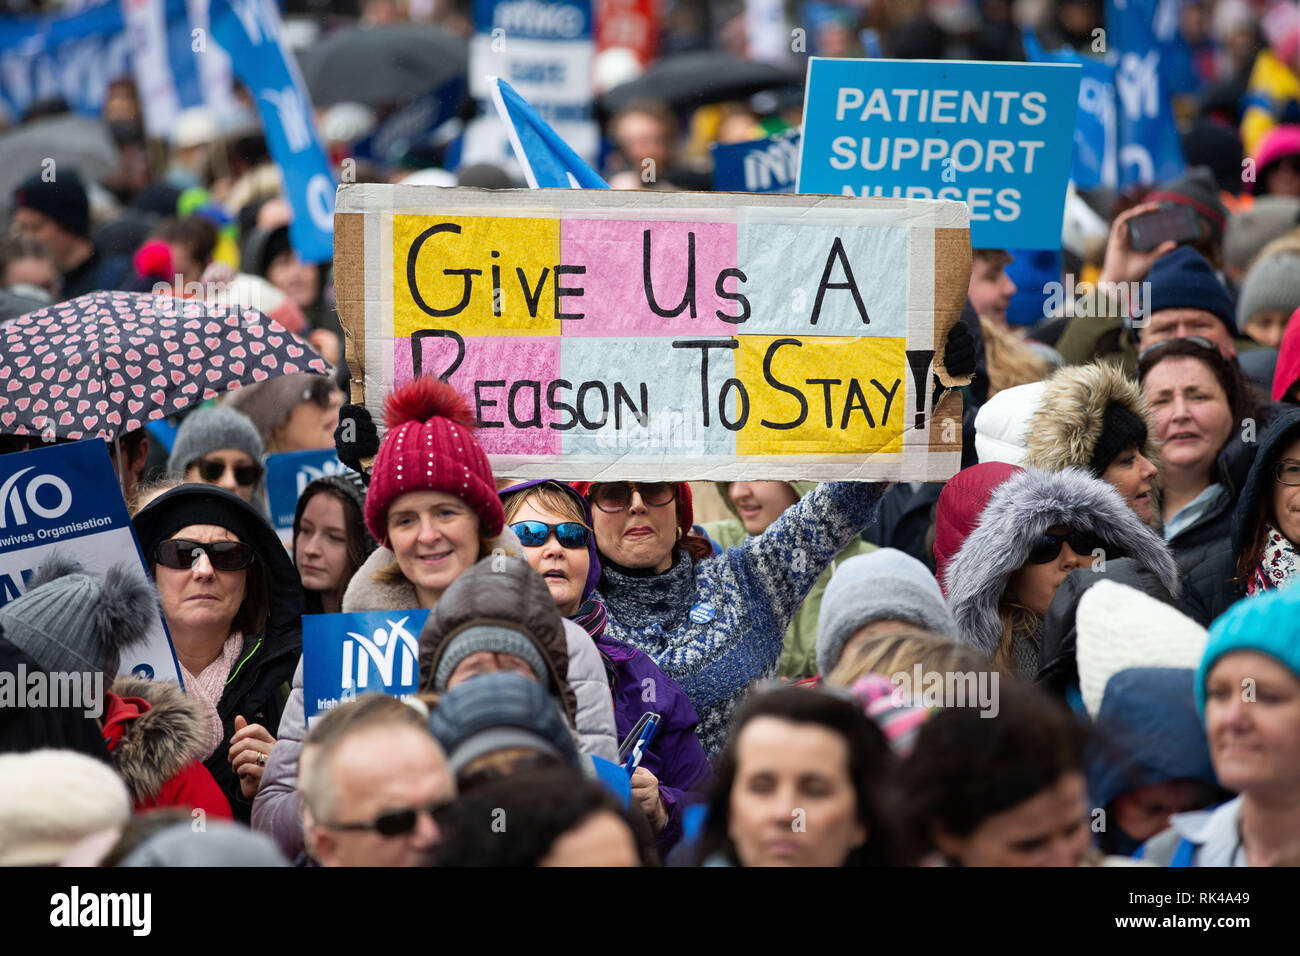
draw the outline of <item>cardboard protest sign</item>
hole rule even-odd
[[[798,192],[963,200],[969,206],[971,243],[974,248],[1059,248],[1081,70],[1077,64],[810,58],[809,62]]]
[[[418,638],[429,612],[425,608],[411,610],[308,615],[302,617],[302,651],[304,711],[309,728],[316,716],[363,693],[380,692],[403,698],[415,693],[418,680]]]
[[[292,548],[293,521],[299,497],[310,482],[326,476],[345,473],[349,471],[337,458],[334,450],[309,450],[275,454],[266,457],[266,490],[272,523],[287,548]]]
[[[145,577],[149,577],[104,441],[89,439],[79,442],[47,446],[0,457],[0,606],[23,594],[33,573],[47,559],[58,554],[79,562],[90,574],[103,575],[111,566],[125,562],[139,565]],[[133,674],[157,680],[180,680],[177,662],[160,611],[151,621],[146,640],[122,652],[119,674]]]
[[[357,184],[340,189],[335,265],[336,289],[353,381],[377,422],[390,389],[424,373],[444,377],[465,396],[479,422],[478,436],[497,473],[527,478],[944,480],[959,468],[961,402],[954,392],[932,408],[931,367],[951,386],[941,359],[946,337],[964,302],[970,266],[965,207],[951,202],[582,190],[493,191]]]
[[[763,139],[735,144],[714,144],[711,148],[714,166],[713,185],[717,192],[791,193],[796,191],[801,135],[801,129],[794,128]]]

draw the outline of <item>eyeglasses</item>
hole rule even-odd
[[[236,541],[219,541],[203,543],[185,539],[169,539],[159,542],[155,550],[155,557],[158,563],[165,567],[176,570],[190,570],[197,560],[200,552],[206,554],[214,570],[233,571],[248,567],[253,562],[254,552],[250,545]]]
[[[585,525],[575,522],[565,522],[554,525],[534,520],[511,523],[510,527],[525,547],[539,547],[544,545],[553,533],[561,547],[568,549],[577,549],[586,547],[589,539],[589,530]]]
[[[668,482],[658,482],[644,483],[620,481],[593,485],[589,493],[591,502],[600,510],[607,513],[616,513],[627,509],[631,502],[633,488],[638,491],[643,502],[648,506],[663,506],[673,501],[677,493],[675,484]]]
[[[332,395],[335,389],[335,385],[328,377],[313,375],[310,382],[306,384],[301,395],[301,402],[312,401],[326,410],[330,407]]]
[[[1063,544],[1068,543],[1075,554],[1082,556],[1090,555],[1097,550],[1104,550],[1105,542],[1096,536],[1083,531],[1071,531],[1066,534],[1043,533],[1031,548],[1025,563],[1032,564],[1043,564],[1053,561],[1059,556]]]
[[[1280,483],[1291,486],[1300,485],[1300,462],[1293,459],[1284,459],[1277,462],[1274,469],[1276,480]]]
[[[413,831],[417,825],[419,815],[426,812],[439,826],[444,822],[452,805],[451,801],[441,801],[414,808],[389,811],[381,814],[370,822],[336,823],[324,823],[323,826],[333,829],[349,831],[373,831],[386,838],[405,835]]]
[[[255,484],[263,473],[263,467],[257,463],[242,465],[232,465],[223,461],[200,458],[198,464],[200,477],[205,483],[218,483],[229,468],[233,471],[236,482],[241,486],[249,487]]]
[[[1218,353],[1220,347],[1212,341],[1202,336],[1187,336],[1161,340],[1148,346],[1139,353],[1139,362],[1144,362],[1154,357],[1175,342],[1186,342],[1198,347]]]

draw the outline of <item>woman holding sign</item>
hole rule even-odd
[[[273,745],[284,706],[283,686],[290,678],[301,648],[302,594],[298,575],[275,531],[254,508],[237,495],[208,484],[184,484],[155,499],[132,519],[153,577],[187,691],[204,709],[207,738],[203,761],[230,802],[236,819],[247,821]]]

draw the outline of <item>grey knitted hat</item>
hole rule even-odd
[[[1223,255],[1226,266],[1246,269],[1266,244],[1300,224],[1300,199],[1294,197],[1272,196],[1262,196],[1257,198],[1251,207],[1232,216],[1228,223],[1223,244]]]
[[[225,449],[233,449],[246,453],[254,462],[261,463],[263,456],[263,442],[256,428],[247,416],[230,407],[214,406],[199,409],[184,419],[178,431],[167,466],[168,471],[183,474],[188,467],[199,459],[213,452]]]
[[[1251,317],[1265,310],[1281,310],[1289,317],[1300,305],[1300,254],[1280,252],[1255,262],[1244,278],[1237,304],[1237,326],[1242,330]]]
[[[450,639],[444,651],[435,674],[434,686],[437,691],[445,690],[447,682],[458,665],[470,655],[480,652],[508,653],[527,661],[543,688],[550,684],[549,672],[539,651],[531,639],[522,632],[504,626],[483,624],[469,626]]]
[[[203,830],[195,831],[190,823],[183,822],[167,828],[147,839],[123,859],[120,866],[127,867],[285,867],[289,865],[273,841],[263,834],[251,831],[242,826],[222,821],[209,821]]]
[[[571,733],[559,704],[542,686],[516,673],[493,673],[475,677],[460,684],[444,695],[429,718],[429,729],[447,753],[453,772],[457,773],[478,757],[508,747],[524,747],[555,756],[573,767],[580,767],[580,759]]]
[[[85,572],[80,564],[58,554],[42,564],[32,578],[27,592],[0,608],[0,625],[7,640],[31,656],[47,672],[102,672],[111,679],[119,671],[120,651],[143,640],[157,610],[157,595],[139,567],[124,563],[111,567],[102,577]]]
[[[816,656],[818,668],[824,678],[837,664],[847,641],[860,629],[876,621],[896,619],[945,635],[956,635],[956,622],[933,575],[924,564],[902,551],[890,548],[883,548],[870,553],[851,557],[836,568],[823,595],[819,611]]]

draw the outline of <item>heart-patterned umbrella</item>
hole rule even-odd
[[[236,387],[295,372],[330,373],[330,367],[307,343],[256,309],[208,305],[200,301],[125,292],[94,292],[23,315],[0,327],[0,433],[74,439],[97,437],[110,441],[147,424]]]

